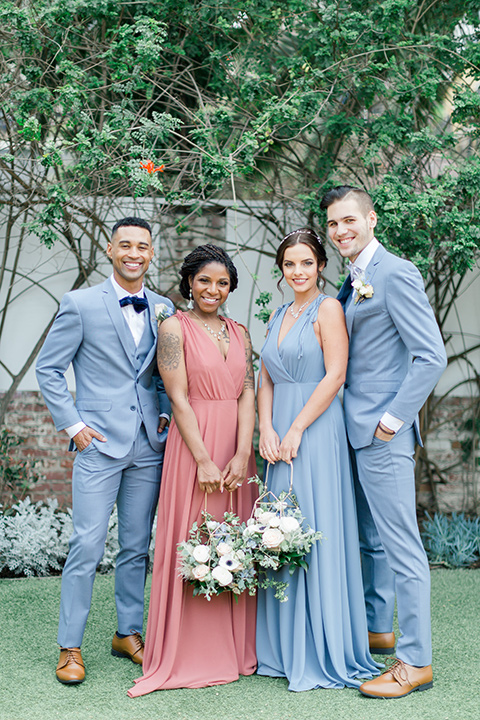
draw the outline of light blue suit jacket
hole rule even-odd
[[[365,281],[373,286],[373,296],[355,304],[353,300],[346,302],[353,289],[348,276],[337,297],[344,306],[350,343],[348,368],[344,392],[344,406],[349,440],[354,449],[370,446],[377,425],[385,411],[415,428],[419,443],[418,413],[436,384],[446,366],[446,356],[443,342],[434,314],[427,297],[421,275],[413,264],[390,253],[381,245],[376,251],[365,272]]]
[[[104,435],[108,442],[92,441],[100,452],[115,458],[123,457],[129,450],[143,420],[152,449],[162,451],[166,437],[157,433],[160,412],[170,413],[170,404],[164,391],[158,392],[152,374],[155,367],[157,328],[154,307],[155,303],[164,303],[174,311],[171,300],[145,289],[145,295],[149,303],[148,321],[151,327],[151,343],[142,362],[119,304],[118,298],[111,282],[108,278],[104,283],[90,288],[69,292],[63,298],[57,315],[39,355],[36,368],[38,382],[57,429],[61,430],[81,421]],[[76,383],[76,397],[75,402],[68,388],[64,375],[71,362],[73,366]]]

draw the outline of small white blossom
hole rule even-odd
[[[285,516],[280,519],[279,527],[281,531],[285,533],[292,532],[300,528],[300,525],[296,518],[289,516]]]
[[[210,551],[208,545],[197,545],[193,550],[192,554],[195,560],[199,563],[205,563],[209,559],[210,555]]]
[[[262,536],[262,540],[265,546],[270,549],[275,549],[279,547],[283,541],[284,537],[283,533],[279,530],[275,528],[265,530]]]
[[[218,555],[221,556],[229,554],[232,552],[232,548],[228,543],[222,542],[220,542],[217,546],[216,550]]]
[[[154,305],[154,311],[158,322],[161,322],[173,314],[173,310],[168,306],[164,303],[159,303]]]
[[[209,567],[204,564],[203,564],[196,566],[192,571],[192,576],[197,580],[204,580],[210,571]]]
[[[241,562],[236,558],[235,558],[233,554],[228,554],[222,556],[219,561],[219,566],[227,569],[232,572],[239,570],[242,566]]]
[[[216,566],[212,571],[212,576],[220,585],[224,587],[230,585],[233,581],[233,576],[231,572],[227,569],[220,566]]]

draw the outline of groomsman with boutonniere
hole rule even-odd
[[[113,274],[102,284],[66,294],[38,358],[37,379],[57,429],[66,431],[71,439],[70,449],[76,449],[72,480],[73,528],[68,557],[63,571],[58,636],[60,656],[55,675],[62,684],[83,683],[85,670],[80,648],[90,608],[95,572],[103,554],[109,519],[113,506],[117,504],[119,551],[116,563],[115,592],[118,626],[112,641],[112,653],[141,665],[143,657],[144,590],[152,525],[158,498],[170,405],[161,383],[153,374],[156,364],[157,322],[175,311],[171,301],[145,288],[143,280],[154,253],[150,225],[140,217],[126,217],[115,224],[106,252],[113,264]],[[70,394],[64,375],[72,363],[76,382],[76,400]]]
[[[446,367],[446,355],[441,335],[425,291],[421,275],[413,264],[386,251],[374,235],[377,218],[370,196],[363,190],[347,185],[333,188],[323,197],[321,205],[327,212],[328,236],[343,257],[349,259],[349,274],[337,296],[344,308],[350,343],[349,360],[344,391],[344,405],[348,435],[355,467],[357,504],[365,597],[371,653],[389,655],[395,652],[393,617],[396,597],[400,633],[394,663],[380,676],[360,686],[361,694],[371,697],[396,698],[432,687],[429,566],[417,526],[414,469],[414,445],[421,442],[418,423],[418,413]]]

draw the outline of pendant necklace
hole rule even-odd
[[[319,295],[315,295],[315,296],[309,299],[304,303],[301,305],[297,312],[293,313],[293,303],[292,305],[289,309],[290,313],[294,319],[297,319],[305,307],[317,297]]]
[[[205,322],[192,310],[191,311],[192,313],[205,327],[217,341],[221,341],[221,339],[225,337],[226,333],[226,324],[222,323],[219,331],[215,331]]]

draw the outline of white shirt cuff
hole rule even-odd
[[[390,430],[394,431],[395,433],[399,431],[405,422],[393,416],[387,412],[385,412],[380,421],[384,425]]]
[[[159,417],[167,419],[169,422],[170,418],[170,414],[164,413],[160,413]]]
[[[87,427],[85,423],[81,421],[79,421],[79,422],[71,426],[65,428],[65,432],[67,433],[70,438],[72,438],[79,432],[84,428]]]

